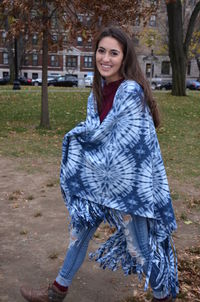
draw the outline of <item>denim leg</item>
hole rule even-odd
[[[145,274],[147,274],[150,256],[151,253],[149,243],[149,233],[148,220],[147,218],[133,215],[131,217],[129,214],[129,219],[125,223],[125,233],[127,241],[127,245],[129,252],[132,256],[137,258],[137,262],[141,265]],[[169,293],[164,283],[157,289],[158,283],[157,277],[160,271],[158,263],[152,262],[152,268],[149,282],[153,291],[154,298],[160,299],[165,298]],[[164,264],[167,265],[167,263]]]
[[[83,228],[78,232],[77,233],[75,229],[72,229],[70,236],[70,242],[68,248],[63,265],[56,279],[56,280],[60,285],[68,287],[71,283],[74,276],[81,266],[85,258],[90,239],[92,238],[94,234],[100,223],[100,222],[93,226],[94,227]]]

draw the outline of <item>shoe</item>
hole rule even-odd
[[[173,300],[171,295],[163,299],[158,299],[154,298],[153,297],[152,302],[160,302],[158,301],[163,302],[172,302]]]
[[[64,293],[60,291],[52,284],[47,287],[38,289],[33,289],[28,287],[22,286],[20,289],[21,294],[27,301],[32,302],[62,302],[66,296],[67,293]]]

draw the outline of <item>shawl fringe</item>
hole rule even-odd
[[[110,227],[116,227],[116,232],[111,236],[110,236],[106,242],[101,244],[99,248],[93,253],[89,254],[90,259],[94,260],[99,263],[100,267],[104,269],[108,268],[113,271],[122,268],[125,276],[136,273],[140,282],[144,273],[143,268],[139,260],[135,257],[131,256],[127,248],[127,244],[122,225],[124,225],[122,214],[118,211],[111,209],[93,202],[77,198],[73,203],[73,206],[68,205],[68,209],[71,217],[70,227],[77,230],[91,226],[96,226],[103,221],[108,223]],[[164,237],[162,242],[160,234],[158,238],[155,233],[154,226],[154,222],[150,222],[150,237],[149,239],[151,251],[144,288],[145,292],[148,288],[149,282],[153,263],[159,263],[159,274],[157,277],[157,288],[158,288],[165,283],[166,288],[170,288],[172,296],[175,297],[179,291],[177,268],[177,257],[175,247],[172,239],[170,235]]]

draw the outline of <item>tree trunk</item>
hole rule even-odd
[[[42,89],[41,108],[41,116],[40,127],[45,128],[50,128],[49,114],[48,105],[48,86],[47,82],[48,62],[48,28],[46,27],[44,27],[43,31],[42,50]]]
[[[13,49],[13,43],[11,42],[10,41],[7,45],[8,53],[9,69],[10,79],[10,83],[14,84],[13,83],[15,78],[14,58]]]
[[[186,75],[187,57],[184,51],[183,42],[183,33],[182,12],[182,8],[181,1],[177,0],[167,4],[167,9],[169,29],[169,54],[171,62],[172,70],[172,95],[181,96],[186,96],[186,86],[185,88]]]

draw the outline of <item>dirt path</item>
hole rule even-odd
[[[68,243],[67,212],[61,196],[59,185],[59,164],[48,163],[43,167],[41,160],[31,161],[25,163],[18,159],[11,159],[0,157],[0,210],[1,214],[0,225],[0,302],[23,302],[18,289],[20,285],[26,283],[36,287],[46,282],[55,278],[58,270],[62,263]],[[128,296],[132,296],[137,287],[134,283],[134,277],[124,277],[121,271],[114,273],[100,269],[96,263],[89,261],[87,257],[81,269],[76,276],[74,281],[70,289],[67,302],[117,302]],[[191,212],[186,219],[193,223],[185,224],[182,219],[178,219],[179,226],[179,230],[175,235],[175,240],[178,251],[190,246],[200,241],[200,210]],[[180,200],[176,200],[174,204],[178,218],[185,210],[185,206]],[[191,198],[198,198],[198,191],[190,187],[184,189]],[[97,246],[97,241],[92,241],[88,250],[94,250]],[[177,190],[178,184],[173,182],[172,188]]]

